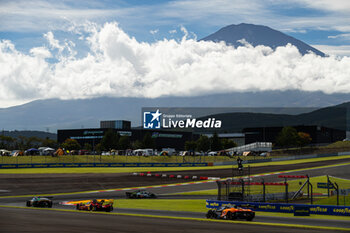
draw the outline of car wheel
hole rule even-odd
[[[226,215],[226,219],[231,220],[232,220],[232,212],[227,212]]]
[[[232,213],[231,218],[233,220],[237,219],[237,213],[233,212],[235,213]]]
[[[52,208],[53,203],[51,202],[48,203],[48,208]]]
[[[31,202],[29,201],[27,201],[26,204],[27,207],[30,207],[31,206]]]
[[[78,204],[76,204],[76,209],[79,210],[80,205]]]
[[[212,218],[212,212],[213,211],[209,210],[206,215],[206,218],[209,218],[207,219]]]

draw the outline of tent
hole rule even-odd
[[[9,156],[11,152],[12,151],[9,151],[5,149],[0,149],[0,156]]]
[[[41,152],[37,149],[35,148],[31,148],[25,151],[26,156],[27,155],[37,155]]]

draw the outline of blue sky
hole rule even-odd
[[[229,24],[249,23],[265,25],[284,32],[320,49],[335,52],[341,55],[350,55],[350,1],[346,0],[254,0],[247,1],[243,0],[185,0],[163,1],[150,0],[146,1],[138,0],[107,0],[103,1],[95,0],[49,1],[39,0],[30,1],[2,0],[0,4],[0,39],[12,40],[17,49],[24,52],[30,48],[44,44],[43,34],[49,31],[53,31],[58,39],[60,34],[64,37],[70,36],[64,33],[72,25],[87,21],[101,24],[108,22],[116,21],[125,32],[134,37],[139,41],[152,42],[166,38],[180,38],[184,35],[179,28],[183,26],[194,36],[201,38],[206,36]]]

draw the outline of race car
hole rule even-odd
[[[247,219],[245,220],[250,221],[255,217],[255,213],[253,210],[249,209],[244,209],[235,205],[230,205],[232,206],[225,206],[218,209],[211,209],[207,212],[206,216],[207,218],[220,219],[234,220],[237,219]]]
[[[126,197],[129,198],[154,198],[158,197],[153,193],[145,190],[137,190],[139,191],[130,192],[126,192]]]
[[[101,200],[94,199],[89,202],[83,203],[83,202],[76,204],[76,208],[77,210],[96,211],[104,211],[108,212],[113,211],[113,200],[108,200],[108,202],[102,199],[103,200]]]
[[[31,200],[27,200],[26,202],[26,206],[29,207],[45,207],[52,208],[52,204],[53,204],[52,200],[51,200],[47,197],[33,197]]]

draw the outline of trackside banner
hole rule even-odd
[[[298,207],[308,207],[310,211],[310,214],[327,215],[350,216],[350,206],[345,206],[323,205],[314,205],[296,204],[268,203],[246,202],[234,202],[228,201],[206,200],[206,208],[219,208],[223,206],[233,204],[238,205],[245,206],[252,209],[256,211],[276,212],[289,213],[294,213]]]
[[[209,166],[209,163],[38,163],[36,164],[0,164],[0,169],[22,168],[47,168],[68,167],[194,167]]]

